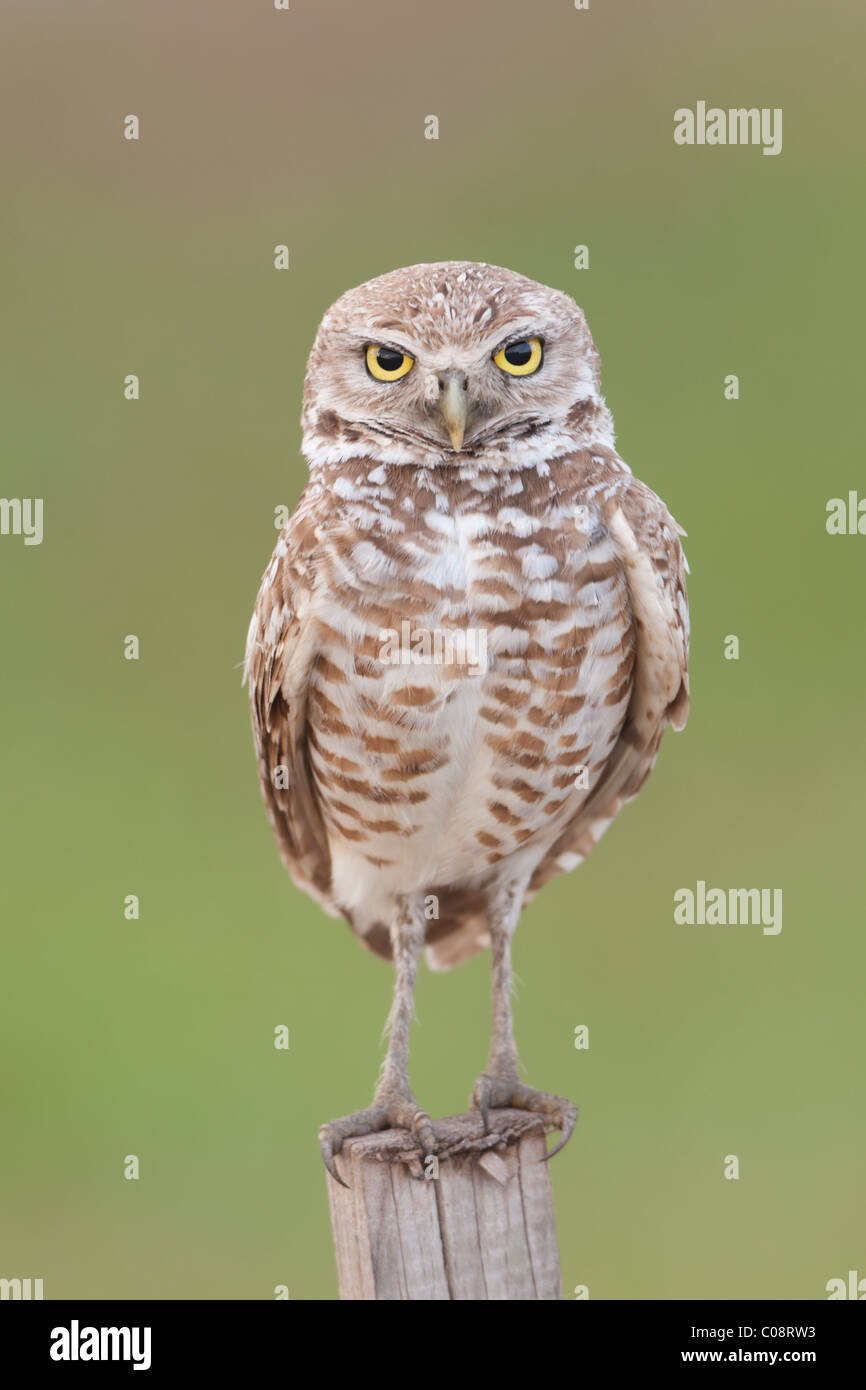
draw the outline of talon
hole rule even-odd
[[[349,1189],[350,1185],[342,1178],[337,1170],[332,1142],[327,1131],[329,1126],[323,1126],[318,1136],[320,1151],[325,1167],[333,1179],[345,1188]]]
[[[483,1074],[477,1078],[470,1101],[471,1107],[480,1111],[484,1134],[489,1133],[489,1099],[490,1089],[487,1077]]]
[[[431,1119],[426,1112],[418,1112],[413,1127],[426,1157],[435,1154],[437,1150],[437,1141]]]
[[[349,1191],[351,1185],[340,1176],[333,1158],[324,1156],[325,1167],[335,1181]]]
[[[547,1162],[565,1147],[572,1135],[578,1118],[578,1111],[576,1106],[568,1106],[562,1117],[562,1137],[556,1145],[542,1157],[541,1162]]]

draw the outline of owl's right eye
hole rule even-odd
[[[410,356],[399,351],[371,343],[366,349],[366,366],[371,375],[376,379],[382,381],[394,381],[406,375],[414,364],[414,359]]]

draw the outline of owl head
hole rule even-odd
[[[612,423],[601,396],[599,358],[581,309],[567,295],[506,269],[473,262],[446,262],[400,268],[344,293],[324,315],[308,360],[302,417],[305,453],[312,464],[363,456],[396,463],[446,464],[480,455],[493,464],[540,458],[594,439],[612,443]]]

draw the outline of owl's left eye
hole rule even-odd
[[[374,378],[381,381],[394,381],[406,375],[413,365],[414,359],[407,354],[380,345],[372,344],[366,348],[366,361],[367,369]]]
[[[526,376],[538,371],[543,359],[542,341],[536,337],[512,343],[499,350],[494,356],[493,361],[502,370],[511,376]]]

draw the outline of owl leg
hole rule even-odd
[[[487,1068],[476,1080],[470,1103],[472,1108],[481,1112],[484,1128],[488,1130],[488,1109],[511,1107],[544,1114],[562,1133],[562,1139],[545,1157],[550,1158],[564,1147],[573,1132],[578,1116],[578,1108],[565,1099],[524,1085],[519,1081],[517,1052],[514,1036],[511,994],[512,989],[511,942],[521,911],[527,881],[510,881],[494,895],[488,909],[488,922],[491,940],[493,1025]]]
[[[339,1175],[335,1161],[345,1139],[389,1128],[405,1128],[415,1136],[424,1154],[433,1154],[437,1145],[430,1116],[420,1107],[411,1090],[408,1073],[409,1043],[417,968],[425,936],[425,919],[418,900],[413,897],[402,897],[397,900],[390,931],[396,977],[393,1001],[386,1028],[389,1039],[387,1051],[372,1104],[367,1108],[326,1124],[320,1128],[318,1138],[324,1163],[333,1178],[342,1185],[347,1185]]]

